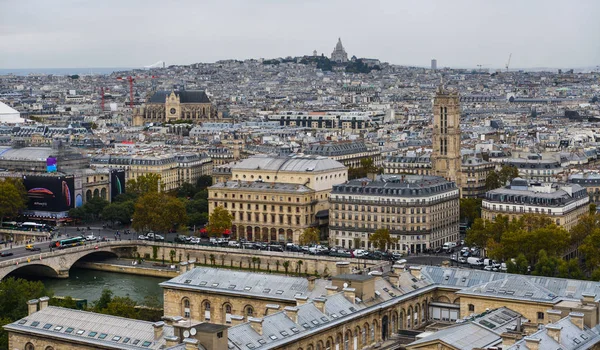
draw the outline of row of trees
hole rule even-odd
[[[467,232],[466,245],[475,245],[484,249],[491,258],[507,262],[508,271],[515,273],[533,273],[537,275],[571,278],[583,278],[586,274],[597,280],[600,274],[600,215],[596,214],[595,206],[591,205],[589,213],[581,218],[578,224],[569,231],[555,224],[551,218],[545,215],[533,214],[525,214],[521,218],[510,221],[508,217],[500,215],[493,221],[477,218]],[[587,273],[582,272],[580,262],[577,257],[567,260],[563,258],[568,255],[573,256],[577,250]]]

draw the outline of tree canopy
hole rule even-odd
[[[318,229],[314,227],[309,227],[311,228],[306,228],[300,236],[299,240],[301,245],[306,245],[315,244],[319,242],[320,240],[320,233]]]
[[[380,228],[373,233],[369,236],[369,240],[374,247],[382,251],[386,249],[390,245],[397,242],[397,239],[392,237],[389,230],[386,228]]]
[[[460,210],[459,210],[461,222],[465,222],[470,226],[476,219],[481,217],[481,210],[482,200],[479,198],[461,198],[460,201]]]
[[[145,175],[139,176],[135,179],[128,180],[126,186],[126,193],[130,193],[137,196],[141,196],[148,193],[154,192],[158,192],[161,187],[161,178],[159,174],[149,173]]]
[[[212,214],[210,215],[208,224],[206,227],[207,233],[212,237],[219,236],[223,234],[226,230],[230,230],[232,226],[232,222],[233,218],[230,212],[226,209],[220,206],[219,206],[214,209]]]
[[[5,218],[17,216],[22,210],[26,208],[27,202],[27,197],[25,188],[21,179],[6,178],[6,179],[0,181],[0,222],[4,221]]]
[[[184,204],[181,200],[163,193],[153,192],[148,192],[139,198],[135,205],[133,217],[132,227],[137,231],[143,232],[149,230],[160,232],[166,232],[173,228],[187,223],[188,219]]]

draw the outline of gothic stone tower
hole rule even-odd
[[[457,187],[461,189],[461,163],[460,140],[461,136],[460,125],[460,105],[458,92],[446,90],[441,83],[436,92],[433,104],[433,112],[434,116],[433,127],[433,152],[431,158],[434,175],[443,177],[456,183]]]

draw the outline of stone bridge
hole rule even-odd
[[[19,273],[59,278],[68,278],[70,268],[80,259],[116,257],[131,258],[135,255],[148,260],[170,261],[172,255],[174,262],[187,261],[194,258],[198,264],[217,267],[249,269],[264,272],[285,273],[302,273],[306,275],[329,275],[336,272],[336,263],[342,260],[350,262],[349,269],[366,269],[370,271],[382,268],[391,263],[387,261],[377,261],[361,259],[339,258],[287,252],[262,251],[222,247],[187,245],[159,242],[131,240],[88,243],[83,246],[68,248],[51,252],[37,253],[0,262],[0,280],[18,270]],[[284,262],[288,262],[288,269],[284,268]]]
[[[87,256],[112,257],[131,256],[132,249],[137,246],[136,241],[113,241],[111,242],[102,242],[76,247],[29,255],[0,262],[0,280],[13,272],[19,270],[19,272],[58,278],[68,278],[70,268],[79,260]]]

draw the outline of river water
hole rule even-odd
[[[74,298],[87,299],[89,306],[94,301],[98,300],[103,290],[108,289],[112,291],[114,296],[119,296],[123,297],[128,296],[139,304],[143,304],[145,296],[155,296],[162,304],[163,300],[163,290],[158,284],[167,280],[166,278],[150,277],[101,271],[82,269],[74,267],[70,269],[69,279],[37,278],[31,277],[27,279],[41,280],[47,288],[53,291],[55,296],[70,296]]]

